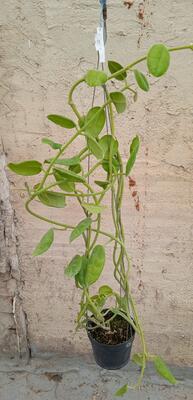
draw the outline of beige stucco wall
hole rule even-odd
[[[174,55],[168,74],[162,79],[150,79],[152,85],[149,94],[140,93],[137,104],[131,101],[123,119],[117,118],[123,156],[127,157],[129,139],[136,134],[140,135],[142,146],[132,177],[135,181],[141,209],[137,211],[128,184],[124,202],[124,218],[128,247],[133,260],[132,277],[133,290],[138,306],[150,351],[162,354],[171,363],[193,365],[193,294],[192,235],[193,193],[192,185],[193,171],[193,94],[192,89],[193,53],[189,52]],[[82,76],[86,69],[95,67],[96,57],[93,45],[94,35],[98,20],[98,1],[42,0],[37,1],[12,0],[1,3],[0,25],[1,36],[0,70],[1,78],[1,119],[0,128],[8,161],[17,161],[29,158],[43,160],[51,153],[46,146],[41,145],[41,138],[47,136],[62,142],[64,132],[47,121],[46,114],[53,113],[72,115],[65,102],[71,82]],[[40,258],[31,258],[31,251],[49,226],[30,217],[23,209],[24,199],[15,189],[23,187],[24,179],[9,174],[12,206],[16,211],[21,280],[19,287],[20,295],[27,320],[29,343],[33,351],[56,351],[86,353],[91,349],[84,331],[74,335],[74,321],[78,306],[79,296],[72,281],[64,278],[63,268],[74,252],[80,249],[81,242],[76,241],[72,248],[69,243],[67,234],[57,234],[54,245],[49,252]],[[107,51],[110,59],[119,60],[124,64],[141,55],[155,42],[161,41],[171,46],[188,43],[193,40],[192,24],[193,4],[191,0],[182,1],[144,0],[144,19],[138,19],[139,0],[129,11],[122,5],[123,1],[109,0],[108,25],[108,44]],[[48,216],[75,222],[80,220],[80,210],[74,203],[59,215],[53,208],[48,210]],[[110,258],[108,261],[101,281],[112,280]],[[90,106],[91,100],[81,91],[79,101],[82,107]],[[103,226],[109,227],[110,212],[107,208]],[[80,147],[78,143],[74,152]]]

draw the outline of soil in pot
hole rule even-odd
[[[94,338],[97,342],[109,345],[115,345],[123,343],[129,340],[134,334],[133,328],[129,324],[122,316],[118,315],[116,315],[112,321],[110,323],[111,330],[107,331],[102,328],[98,327],[99,328],[89,330],[90,335]],[[105,319],[106,321],[112,317],[113,313],[110,311],[106,314]],[[89,326],[93,328],[94,324],[89,322]]]

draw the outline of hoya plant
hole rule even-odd
[[[47,251],[53,244],[55,231],[60,230],[62,236],[64,230],[69,232],[69,242],[72,243],[82,236],[82,247],[79,253],[74,256],[64,268],[65,275],[73,279],[80,294],[80,308],[76,319],[77,329],[84,328],[94,333],[99,329],[106,335],[111,335],[114,321],[118,318],[140,337],[141,349],[140,353],[133,355],[132,360],[140,366],[140,374],[137,382],[133,386],[127,383],[115,392],[118,397],[126,393],[129,388],[138,388],[141,384],[147,362],[153,362],[157,373],[174,385],[177,381],[160,356],[149,353],[130,285],[131,259],[125,244],[124,224],[122,218],[122,205],[125,183],[132,171],[140,145],[140,139],[137,135],[130,138],[130,148],[128,148],[128,161],[124,163],[120,150],[119,136],[115,124],[115,113],[123,114],[127,107],[127,101],[137,100],[137,90],[145,92],[149,91],[150,85],[146,76],[148,74],[158,79],[167,72],[170,62],[170,55],[174,52],[189,49],[193,50],[193,45],[188,45],[171,48],[167,48],[162,44],[155,44],[150,49],[147,54],[124,67],[117,62],[113,61],[108,61],[108,71],[90,70],[80,79],[72,85],[68,97],[68,103],[74,114],[73,120],[68,117],[54,114],[48,115],[48,120],[64,129],[64,143],[53,142],[49,137],[42,140],[43,144],[50,146],[53,151],[53,156],[42,163],[35,160],[28,160],[18,163],[8,163],[9,169],[17,174],[25,176],[38,176],[36,184],[25,183],[25,189],[27,193],[26,209],[32,216],[50,224],[50,228],[40,240],[33,252],[33,256],[39,256]],[[104,102],[87,110],[80,111],[74,101],[74,93],[80,85],[85,85],[91,89],[91,97],[96,87],[104,93]],[[113,268],[114,278],[117,283],[117,291],[106,282],[97,291],[92,289],[94,285],[102,275],[106,258],[106,245],[112,243],[112,255],[105,268]],[[33,203],[36,199],[46,207],[62,208],[60,220],[52,220],[44,214],[37,213],[33,208]],[[110,209],[112,217],[113,230],[104,230],[101,217],[105,218],[106,207],[104,203],[105,196],[110,196]],[[73,211],[71,204],[72,198],[77,200],[80,208],[84,214],[84,218],[74,224]],[[81,135],[84,145],[77,154],[71,153],[75,142]],[[64,207],[72,213],[72,224],[65,223]],[[145,63],[147,68],[147,74],[145,76],[138,68],[139,63]],[[112,83],[115,79],[120,90],[112,91]],[[89,161],[90,169],[86,168]]]

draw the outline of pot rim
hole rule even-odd
[[[87,334],[90,340],[96,343],[102,347],[102,346],[105,347],[117,348],[125,345],[129,343],[133,344],[131,343],[133,342],[135,335],[135,331],[133,334],[128,340],[117,344],[110,344],[102,343],[98,341],[94,338],[92,336],[88,329],[87,330]]]

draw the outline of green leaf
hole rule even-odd
[[[32,254],[34,256],[38,256],[46,252],[51,246],[53,242],[54,238],[54,232],[53,228],[52,228],[48,230],[44,236],[43,236],[38,244]]]
[[[58,183],[58,187],[62,190],[68,192],[74,192],[75,188],[74,182],[69,181],[61,176],[61,174],[55,171],[53,172],[56,182],[61,182],[59,183]]]
[[[8,166],[9,169],[19,175],[27,176],[31,176],[39,174],[42,170],[42,165],[40,162],[33,160],[28,160],[30,161],[26,161],[18,163],[9,163]]]
[[[82,288],[86,286],[86,282],[85,281],[86,277],[86,273],[88,261],[87,257],[83,255],[81,258],[81,268],[79,272],[76,276],[75,278],[76,280],[76,284],[79,284]]]
[[[67,166],[73,166],[80,163],[80,158],[77,156],[75,156],[71,158],[62,159],[58,159],[53,163],[55,164]],[[48,163],[51,163],[53,160],[53,158],[49,159],[48,159],[44,162]]]
[[[90,136],[91,137],[97,137],[102,130],[104,126],[105,122],[105,112],[103,108],[99,107],[94,107],[90,109],[86,117],[85,118],[85,128],[84,130],[86,135]]]
[[[115,295],[117,302],[119,306],[119,310],[121,309],[127,313],[128,307],[128,300],[126,296],[121,296],[117,293],[115,293]]]
[[[116,109],[117,113],[123,113],[125,111],[126,107],[126,98],[123,93],[119,92],[111,92],[110,95],[110,97]]]
[[[89,218],[87,218],[83,220],[72,230],[70,237],[70,242],[71,242],[77,238],[84,233],[86,229],[87,229],[91,226],[92,222],[93,221]]]
[[[82,129],[85,124],[85,116],[81,116],[78,121],[79,127]]]
[[[113,291],[111,287],[107,285],[104,285],[100,287],[99,290],[99,294],[104,296],[107,297],[112,295],[113,293]]]
[[[105,206],[97,205],[93,204],[95,203],[81,203],[81,204],[89,213],[94,214],[99,214],[107,208]]]
[[[108,78],[106,74],[102,71],[93,70],[89,70],[86,75],[85,78],[86,83],[90,86],[93,87],[104,85]]]
[[[78,175],[72,171],[66,169],[58,168],[53,168],[54,175],[56,173],[61,176],[61,179],[64,178],[70,182],[85,182],[85,179],[79,175]]]
[[[75,277],[79,272],[81,268],[82,264],[82,257],[80,255],[76,255],[71,261],[65,269],[64,272],[68,277]]]
[[[143,354],[139,353],[137,353],[132,356],[132,360],[133,362],[141,367],[143,366]]]
[[[112,162],[113,172],[116,173],[118,172],[120,168],[119,161],[118,162],[117,158],[113,157]],[[109,160],[104,160],[102,164],[103,169],[108,173],[110,172]]]
[[[110,153],[110,149],[112,145],[112,148],[111,153],[112,157],[117,153],[118,147],[118,141],[114,139],[111,135],[104,135],[99,141],[100,146],[103,148],[104,156],[105,159],[109,159]]]
[[[96,180],[95,182],[94,180],[95,184],[104,189],[106,189],[109,184],[109,181],[100,181]]]
[[[166,380],[170,382],[172,384],[176,384],[177,382],[176,378],[174,377],[172,373],[169,369],[168,367],[162,359],[158,356],[157,355],[154,359],[154,366],[158,374]]]
[[[144,74],[139,71],[136,68],[134,71],[135,78],[138,85],[142,90],[147,92],[148,90],[149,92],[149,84]]]
[[[105,264],[105,250],[103,246],[101,245],[96,245],[94,248],[88,261],[87,269],[86,274],[86,284],[89,286],[95,283],[99,278],[101,274]]]
[[[47,118],[51,121],[57,125],[61,126],[61,127],[69,129],[73,129],[76,125],[72,120],[63,116],[59,115],[51,114],[53,115],[48,115]]]
[[[104,156],[103,149],[100,145],[95,139],[90,137],[90,138],[87,139],[87,144],[89,149],[94,156],[98,159],[102,159]]]
[[[116,391],[115,396],[120,397],[121,397],[125,394],[126,394],[128,390],[128,386],[126,383],[125,385],[121,387],[121,388]]]
[[[47,192],[43,192],[38,195],[39,200],[45,205],[50,207],[61,208],[65,207],[66,206],[66,202],[65,195],[61,193],[50,191],[45,191]]]
[[[159,77],[166,73],[169,67],[170,61],[170,55],[168,49],[162,44],[156,44],[151,47],[148,53],[147,58],[147,63],[148,69],[150,73],[151,74],[156,77]]]
[[[102,295],[95,295],[91,297],[91,299],[94,303],[97,308],[102,309],[103,309],[104,306],[106,301],[106,297]],[[91,310],[92,313],[93,311],[96,312],[96,310]]]
[[[130,173],[134,165],[139,148],[140,142],[139,143],[139,138],[137,135],[132,141],[130,148],[130,156],[126,166],[126,175],[127,177]]]
[[[69,167],[69,170],[75,172],[77,174],[79,174],[81,171],[82,170],[81,165],[79,162],[78,164],[72,165]]]
[[[53,142],[51,139],[47,138],[43,138],[42,141],[42,143],[47,144],[53,149],[56,150],[56,149],[60,149],[62,146],[61,144]]]
[[[113,74],[123,69],[123,66],[120,64],[114,61],[109,60],[108,62],[108,66],[109,70],[111,73],[112,74]],[[124,70],[124,72],[122,72],[115,77],[115,79],[119,80],[120,81],[125,80],[127,76],[127,74]]]

